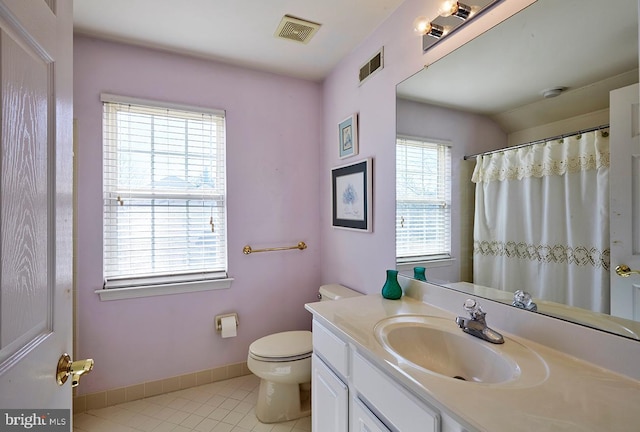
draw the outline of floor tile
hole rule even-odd
[[[104,408],[92,410],[74,415],[74,432],[237,432],[311,432],[311,417],[275,424],[263,424],[255,417],[255,404],[257,399],[260,380],[252,374],[227,380],[203,385]]]

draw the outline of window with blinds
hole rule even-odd
[[[103,117],[104,266],[105,288],[113,288],[208,280],[227,277],[225,139],[225,117],[223,111],[207,110],[157,105],[152,102],[133,100],[111,95],[102,95]]]
[[[449,258],[451,254],[451,151],[449,145],[427,141],[416,138],[397,137],[396,152],[396,255],[398,262],[422,261]]]

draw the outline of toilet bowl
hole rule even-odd
[[[288,331],[265,336],[255,341],[250,345],[247,361],[247,366],[251,372],[261,379],[258,397],[255,410],[256,417],[263,423],[272,423],[292,420],[310,415],[311,411],[311,373],[312,333],[308,331]],[[334,284],[321,286],[318,297],[322,300],[336,300],[341,298],[355,296],[361,294],[340,285]]]
[[[312,336],[310,331],[289,331],[266,336],[257,340],[250,345],[247,363],[249,370],[261,379],[255,414],[262,423],[270,423],[287,421],[310,415],[311,406],[310,401],[311,363],[312,347]]]

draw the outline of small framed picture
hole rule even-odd
[[[358,154],[358,129],[357,125],[358,121],[358,114],[354,112],[351,116],[339,123],[338,128],[339,152],[339,157],[344,158],[356,155]]]
[[[332,227],[372,232],[372,227],[372,158],[368,158],[359,162],[334,168],[331,173],[332,185]]]

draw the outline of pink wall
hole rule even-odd
[[[76,36],[74,43],[74,115],[77,120],[77,260],[78,313],[76,331],[77,358],[95,358],[96,367],[79,388],[80,394],[92,393],[245,361],[249,344],[257,338],[276,331],[310,328],[311,317],[304,309],[304,302],[315,301],[320,281],[319,188],[321,144],[322,96],[320,84],[226,65],[214,62]],[[231,289],[102,302],[94,292],[102,286],[101,114],[100,92],[227,110],[227,134],[229,275],[235,279]],[[237,338],[223,339],[214,331],[214,315],[232,311],[238,312],[240,324]],[[242,246],[249,244],[255,248],[293,245],[300,241],[307,242],[308,250],[242,255]]]

